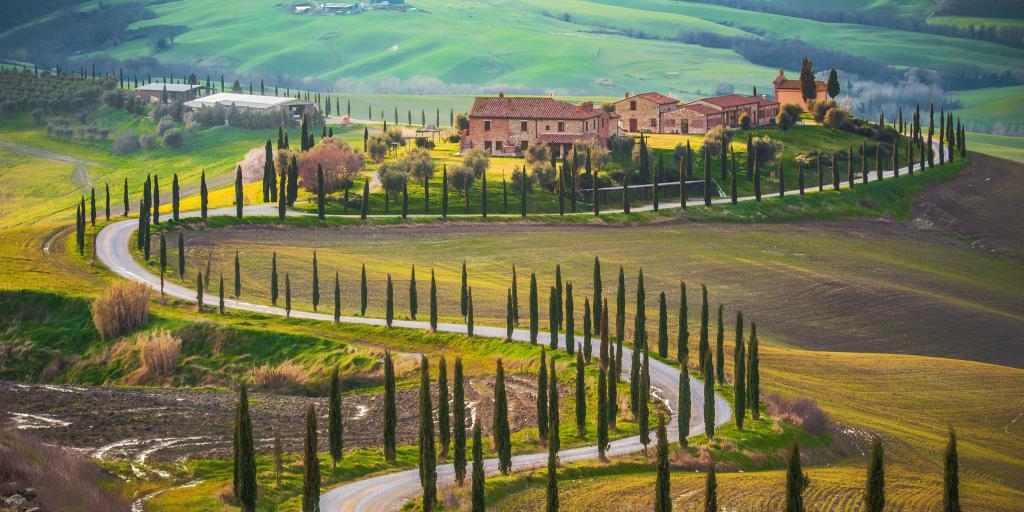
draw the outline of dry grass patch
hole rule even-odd
[[[146,323],[148,319],[149,309],[149,288],[144,284],[135,282],[121,281],[113,284],[97,297],[91,304],[91,310],[93,321],[101,337],[105,340],[110,340],[133,331]]]
[[[252,383],[254,388],[269,390],[283,390],[288,389],[293,390],[305,386],[308,382],[308,376],[306,371],[303,367],[291,362],[284,362],[275,366],[269,364],[265,364],[258,367],[254,367],[249,373],[249,378]]]

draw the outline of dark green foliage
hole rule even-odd
[[[290,275],[286,271],[285,278],[285,305],[286,317],[290,317],[291,307],[291,290]]]
[[[341,300],[340,296],[341,292],[340,285],[340,276],[337,271],[334,284],[334,323],[336,324],[340,322],[341,312]]]
[[[429,320],[431,332],[435,332],[437,328],[438,316],[437,292],[435,274],[433,269],[431,269],[431,278],[429,302],[430,302],[430,318]]]
[[[553,428],[549,433],[547,474],[546,487],[546,512],[557,512],[559,509],[559,502],[557,478],[557,467],[558,463],[557,454],[557,444],[555,440],[557,437],[557,431]]]
[[[706,364],[711,360],[707,356],[710,351],[709,338],[709,306],[708,302],[707,289],[705,285],[701,284],[702,299],[701,316],[701,324],[699,334],[699,344],[698,348],[699,368],[702,375],[706,372]]]
[[[791,448],[787,465],[786,484],[786,495],[785,512],[804,512],[803,493],[809,484],[810,480],[802,469],[798,445],[794,443]]]
[[[206,220],[208,214],[208,188],[206,183],[205,174],[205,170],[201,171],[200,189],[201,217]]]
[[[586,395],[585,372],[585,365],[583,355],[581,351],[576,351],[576,357],[575,390],[575,415],[578,438],[585,438],[586,424]]]
[[[833,99],[840,93],[840,85],[837,72],[835,68],[832,68],[829,73],[827,81],[827,86],[826,88],[828,96]],[[900,110],[900,115],[902,120],[902,110]]]
[[[663,358],[668,358],[668,326],[666,297],[664,292],[659,293],[659,314],[658,347],[658,355]]]
[[[717,502],[717,489],[716,470],[715,463],[712,461],[708,469],[706,476],[706,480],[704,502],[704,512],[718,512],[719,510]]]
[[[868,512],[882,512],[885,506],[884,452],[880,438],[876,437],[873,439],[871,452],[867,469],[867,476],[864,496],[865,510]]]
[[[514,326],[518,326],[520,316],[519,312],[518,289],[518,279],[515,264],[512,264],[512,280],[510,292],[511,294],[511,314]]]
[[[497,454],[499,471],[504,475],[508,475],[511,469],[511,451],[510,428],[508,417],[508,407],[503,366],[500,357],[497,362],[494,403],[492,433]]]
[[[385,351],[384,360],[384,393],[383,398],[384,402],[383,427],[383,448],[385,460],[390,463],[394,463],[396,456],[396,437],[397,415],[395,377],[393,361],[391,356],[390,351]]]
[[[712,355],[709,350],[704,356],[704,371],[702,376],[704,389],[704,414],[705,434],[711,440],[714,436],[715,428],[714,385],[714,377],[712,361],[711,362]]]
[[[465,260],[462,262],[461,277],[460,309],[462,317],[467,316],[468,296],[468,278],[466,264]]]
[[[416,270],[414,264],[411,271],[409,289],[409,305],[411,318],[415,321],[418,310],[418,297],[416,283]]]
[[[606,365],[603,361],[599,363],[599,377],[597,385],[597,443],[599,454],[599,458],[603,461],[607,460],[605,453],[608,443],[608,412],[607,389],[606,379],[607,377]]]
[[[163,292],[164,276],[166,272],[167,262],[167,255],[165,234],[161,232],[159,246],[159,261],[161,285],[161,295]],[[237,268],[237,252],[236,254],[236,270]]]
[[[473,308],[472,289],[470,286],[468,293],[468,301],[466,321],[467,329],[467,335],[471,337],[474,335],[474,315]]]
[[[747,388],[745,397],[753,419],[760,419],[760,414],[759,393],[760,389],[759,380],[759,362],[758,341],[756,327],[756,323],[752,323],[747,357],[746,372],[746,384]]]
[[[679,326],[677,332],[677,350],[676,359],[685,369],[688,361],[688,341],[689,337],[688,324],[688,309],[686,287],[685,282],[680,281],[680,297],[678,317]]]
[[[287,197],[287,174],[284,169],[281,169],[279,189],[277,194],[278,198],[278,218],[282,220],[286,217]]]
[[[365,264],[361,264],[360,297],[360,316],[365,316],[368,302],[368,289],[366,271]]]
[[[549,369],[548,396],[548,404],[549,410],[548,415],[549,427],[548,425],[549,445],[554,451],[560,450],[560,415],[558,386],[555,359],[552,353],[550,360]]]
[[[548,418],[548,389],[546,353],[543,347],[540,359],[540,366],[537,376],[537,383],[536,406],[537,413],[538,435],[541,440],[547,439],[547,432],[549,423]]]
[[[677,414],[678,428],[678,440],[681,447],[685,448],[688,443],[687,439],[689,435],[689,423],[691,415],[691,399],[690,378],[684,365],[680,369],[678,388],[679,401]]]
[[[218,304],[218,313],[222,315],[224,314],[225,307],[224,300],[224,280],[222,274],[220,274],[218,294],[219,299]]]
[[[959,469],[957,443],[955,431],[951,428],[949,432],[949,439],[945,450],[944,463],[943,498],[943,512],[961,512],[959,486]]]
[[[724,363],[725,359],[724,350],[724,325],[723,318],[724,308],[722,304],[719,304],[717,316],[716,354],[716,359],[715,363],[717,380],[719,385],[723,385],[725,381],[725,376]]]
[[[564,315],[562,315],[565,328],[565,349],[568,354],[572,355],[576,346],[574,328],[575,330],[573,291],[573,286],[571,282],[567,282],[565,290]]]
[[[625,281],[623,268],[620,265],[618,277],[618,286],[616,298],[616,339],[621,342],[624,338],[625,318],[625,296],[626,292],[625,287]]]
[[[271,280],[270,288],[272,304],[275,306],[277,305],[277,300],[279,295],[278,276],[276,255],[275,251],[272,255]]]
[[[608,424],[609,428],[614,428],[617,423],[618,404],[617,393],[617,385],[621,371],[621,354],[622,346],[620,342],[612,355],[612,349],[610,348],[609,359],[611,363],[607,376],[608,380],[607,386],[608,400]]]
[[[242,183],[242,174],[240,166],[239,164],[236,168],[236,172],[234,184],[236,215],[239,219],[243,217],[243,209],[244,199]]]
[[[438,372],[438,402],[437,406],[438,412],[438,441],[440,445],[440,453],[441,457],[447,457],[451,440],[451,428],[449,408],[449,396],[446,359],[442,356],[439,361]]]
[[[392,326],[394,315],[393,283],[389,272],[386,279],[386,294],[385,317],[386,326],[389,328]]]
[[[332,460],[332,467],[336,467],[338,461],[342,459],[343,453],[343,440],[342,401],[341,397],[338,370],[336,365],[332,370],[330,378],[329,389],[328,424],[329,449]]]
[[[670,490],[669,444],[667,440],[667,436],[664,416],[659,414],[659,421],[656,434],[657,444],[656,480],[655,497],[655,512],[672,512],[672,500]]]
[[[485,507],[484,503],[485,479],[484,464],[480,422],[476,422],[473,432],[473,449],[472,484],[471,498],[472,504],[471,508],[472,512],[485,512]]]
[[[454,441],[453,462],[456,481],[461,487],[465,479],[467,462],[466,455],[466,409],[462,363],[461,358],[455,358],[452,395],[453,443]],[[479,421],[475,427],[479,428]]]
[[[529,293],[529,318],[530,342],[536,345],[539,329],[538,293],[537,288],[536,276],[535,273],[531,273]]]
[[[317,436],[317,422],[315,405],[311,403],[308,407],[306,417],[306,428],[304,444],[304,467],[302,512],[319,512],[320,490],[321,479],[317,449],[318,445]]]
[[[437,501],[437,484],[436,461],[433,410],[430,388],[429,363],[426,356],[421,356],[420,369],[419,412],[419,435],[418,439],[419,455],[419,467],[420,481],[423,489],[422,506],[424,511],[433,511]]]
[[[238,250],[236,253],[234,259],[234,298],[238,298],[241,292],[240,263]]]
[[[318,263],[316,251],[313,252],[312,272],[312,303],[314,311],[316,311],[320,302],[319,280],[318,267]]]
[[[127,178],[125,178],[123,184],[123,216],[128,216],[130,208],[129,205],[128,182]]]
[[[240,386],[236,415],[236,427],[234,453],[234,463],[236,474],[235,496],[239,501],[241,509],[245,512],[254,512],[256,508],[257,486],[253,430],[250,416],[247,389],[244,383]]]
[[[160,199],[159,184],[159,176],[155,175],[153,177],[153,190],[151,198],[152,217],[153,223],[159,225],[160,220],[159,217]],[[91,199],[91,213],[92,225],[95,225],[96,210],[95,209],[95,191],[93,188]]]
[[[593,335],[592,331],[591,310],[589,298],[585,298],[584,307],[583,330],[583,343],[581,349],[586,363],[589,364],[592,353],[592,339]]]
[[[644,350],[640,377],[637,420],[639,428],[640,440],[644,447],[645,451],[651,440],[650,435],[649,396],[650,398],[649,351]]]
[[[592,316],[592,330],[598,333],[600,329],[601,309],[601,305],[603,298],[603,287],[601,275],[601,268],[599,258],[595,255],[593,273],[593,286],[594,300]],[[589,363],[589,353],[586,361]]]
[[[812,62],[805,56],[801,64],[800,81],[801,93],[802,97],[805,102],[816,99],[817,95],[817,91]]]
[[[745,348],[743,336],[743,317],[742,312],[737,311],[735,330],[734,367],[734,388],[735,410],[734,417],[738,429],[743,431],[743,424],[746,408],[746,371]]]
[[[203,311],[204,302],[203,301],[204,297],[203,276],[201,272],[197,272],[196,289],[196,294],[197,310],[201,312]]]
[[[513,307],[513,301],[511,288],[507,290],[506,311],[506,331],[505,340],[511,340],[513,335],[514,328]]]

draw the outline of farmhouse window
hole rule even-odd
[[[650,120],[650,127],[653,128],[657,128],[657,123],[656,119],[652,118]]]
[[[503,149],[503,145],[502,141],[496,141],[495,144],[495,148],[497,151],[501,151]]]
[[[524,132],[528,131],[528,122],[526,121],[521,121],[521,131]]]
[[[484,147],[486,150],[490,150],[492,145],[491,141],[484,141]]]
[[[524,140],[520,143],[521,150],[525,151],[528,147],[528,141]]]
[[[630,110],[633,111],[637,110],[637,105],[635,100],[631,101],[630,102]]]
[[[564,132],[565,128],[565,124],[563,121],[559,121],[557,124],[557,131],[560,132]]]
[[[486,131],[490,131],[491,127],[491,121],[487,120],[488,121],[484,121],[484,130]]]

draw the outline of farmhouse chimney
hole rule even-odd
[[[629,91],[626,91],[624,94],[624,98],[629,98],[630,94]]]
[[[503,91],[500,91],[499,94],[499,98],[504,98],[505,95]]]
[[[584,112],[589,112],[593,111],[593,101],[586,101],[581,103],[581,107]]]

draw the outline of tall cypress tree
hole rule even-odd
[[[620,265],[618,277],[618,286],[616,300],[616,340],[621,342],[624,338],[625,320],[625,296],[626,292],[625,287],[625,281],[623,268]]]
[[[658,343],[658,355],[663,358],[668,358],[668,326],[666,297],[664,292],[660,292],[659,297],[659,320]]]
[[[340,276],[338,272],[336,274],[334,284],[334,323],[336,324],[340,323],[341,311],[341,301]]]
[[[678,317],[679,324],[677,332],[677,353],[676,358],[685,370],[688,362],[688,341],[689,337],[688,322],[688,309],[686,287],[686,283],[680,280],[680,297]]]
[[[540,365],[537,376],[537,385],[536,406],[538,430],[538,436],[541,441],[548,439],[547,432],[549,423],[548,418],[548,391],[546,352],[542,346],[540,361]]]
[[[467,316],[468,294],[468,279],[466,263],[463,259],[461,271],[461,282],[460,305],[460,310],[463,317]]]
[[[437,407],[438,413],[438,441],[440,445],[440,457],[447,457],[449,452],[449,446],[451,443],[451,427],[449,407],[449,394],[447,372],[447,366],[445,358],[442,356],[439,361],[438,372],[438,403]]]
[[[420,481],[423,490],[422,505],[424,511],[433,511],[437,502],[435,437],[434,432],[433,409],[430,388],[429,363],[426,356],[421,356],[420,367],[419,414],[419,436],[418,440]]]
[[[603,299],[603,287],[600,262],[599,258],[595,255],[593,269],[593,294],[594,300],[592,316],[592,330],[598,333],[600,329],[601,307],[601,303]],[[589,356],[587,360],[589,361]]]
[[[617,349],[609,349],[609,359],[610,365],[608,373],[607,394],[608,392],[607,405],[608,409],[607,414],[609,428],[615,428],[617,423],[618,405],[618,392],[617,385],[621,371],[621,355],[622,345],[619,343]]]
[[[954,430],[950,427],[948,443],[945,450],[944,463],[943,498],[943,512],[961,512],[959,486],[959,467],[956,434]]]
[[[531,273],[529,293],[529,320],[530,340],[531,344],[536,344],[539,330],[538,293],[535,273]]]
[[[576,346],[575,337],[574,301],[573,298],[573,286],[571,282],[566,282],[563,320],[565,327],[565,348],[567,353],[572,355]]]
[[[247,389],[244,383],[240,386],[236,417],[236,434],[235,457],[237,472],[237,485],[235,494],[243,511],[248,512],[254,512],[256,508],[257,486],[253,432],[249,409]]]
[[[704,354],[705,363],[704,361],[703,383],[704,391],[704,416],[705,434],[710,439],[714,438],[715,427],[714,386],[714,376],[712,360],[712,353],[709,351]]]
[[[734,369],[734,394],[736,409],[734,416],[738,430],[743,430],[743,422],[745,414],[746,404],[746,371],[745,348],[743,336],[743,317],[742,312],[737,311],[735,330]]]
[[[649,363],[649,350],[643,349],[642,369],[640,375],[640,383],[639,388],[637,421],[639,426],[640,440],[644,447],[645,453],[647,447],[650,443],[649,403],[650,389]]]
[[[202,219],[206,219],[208,215],[208,188],[206,183],[205,172],[204,168],[201,173],[200,190],[201,215]]]
[[[473,307],[472,290],[471,286],[468,291],[468,303],[466,320],[467,328],[467,335],[470,337],[474,336],[474,316]]]
[[[286,217],[287,197],[287,191],[286,187],[287,181],[287,174],[282,167],[280,175],[280,182],[279,189],[277,193],[278,203],[278,218],[282,220]]]
[[[560,414],[558,388],[555,359],[553,353],[550,358],[549,370],[548,395],[548,408],[549,406],[548,418],[549,424],[548,428],[549,438],[549,445],[553,444],[552,449],[557,452],[560,448]]]
[[[552,429],[549,433],[548,448],[547,480],[546,487],[546,512],[558,512],[559,508],[559,499],[557,481],[557,444],[555,440],[557,436],[556,431]]]
[[[557,306],[556,291],[555,287],[551,287],[549,293],[549,345],[552,350],[556,350],[558,347],[558,311]]]
[[[597,443],[600,461],[608,461],[605,452],[608,443],[608,402],[607,397],[606,370],[607,370],[605,361],[599,361],[599,377],[597,385]]]
[[[184,279],[185,263],[185,254],[183,234],[179,232],[178,245],[178,270],[179,278],[183,280]]]
[[[316,251],[313,252],[312,274],[312,303],[314,311],[316,311],[320,302],[319,280],[318,265],[318,261]]]
[[[338,461],[342,459],[343,453],[343,438],[342,403],[338,371],[338,367],[336,365],[332,370],[330,378],[329,391],[328,422],[329,444],[330,453],[332,460],[332,467],[336,467]]]
[[[219,297],[218,304],[218,313],[223,316],[225,308],[224,299],[224,283],[223,274],[220,274],[219,278],[219,282],[218,297]]]
[[[882,512],[885,506],[885,500],[884,457],[884,453],[882,444],[880,438],[876,436],[872,442],[872,447],[867,470],[867,476],[864,496],[865,510],[868,512]]]
[[[286,271],[285,276],[285,304],[286,318],[290,318],[291,306],[291,294],[290,275]]]
[[[385,316],[386,325],[388,328],[392,327],[394,312],[393,283],[389,272],[386,278],[386,293]]]
[[[513,263],[512,268],[512,281],[510,290],[511,298],[511,314],[514,326],[518,326],[520,317],[518,295],[518,282],[516,266]]]
[[[716,359],[715,364],[717,380],[719,385],[723,385],[725,381],[724,360],[725,360],[724,349],[724,324],[723,319],[724,307],[720,303],[718,307],[717,320],[716,349]]]
[[[592,325],[591,316],[591,310],[589,298],[585,298],[584,307],[583,330],[583,343],[581,349],[586,363],[589,364],[593,349],[592,344],[592,340],[593,334],[591,326]]]
[[[164,281],[167,265],[167,257],[166,242],[164,233],[161,233],[160,237],[159,250],[160,283],[160,288],[161,296],[163,296],[164,288]]]
[[[756,323],[752,323],[747,357],[746,372],[746,381],[747,389],[745,396],[753,419],[757,420],[760,416],[760,412],[759,393],[760,389],[759,382],[759,352]]]
[[[366,316],[366,311],[368,303],[368,288],[365,264],[364,262],[361,266],[360,295],[360,316]]]
[[[128,182],[127,178],[125,178],[123,184],[123,216],[128,216],[130,208],[129,205]]]
[[[577,434],[580,439],[585,438],[586,426],[586,393],[584,357],[581,351],[576,351],[576,357],[575,390],[575,415],[577,430]]]
[[[719,510],[717,502],[717,488],[716,469],[715,462],[711,461],[706,475],[704,505],[704,512],[718,512]]]
[[[196,289],[196,293],[197,311],[202,312],[204,307],[204,290],[203,277],[202,272],[197,272]]]
[[[389,463],[394,463],[396,459],[396,444],[397,440],[396,435],[397,420],[396,387],[393,361],[390,352],[385,350],[384,361],[383,428],[383,448],[385,460]]]
[[[438,321],[438,315],[437,292],[435,274],[434,269],[431,269],[431,278],[429,299],[430,305],[430,319],[429,317],[430,332],[436,332]]]
[[[234,292],[233,296],[237,299],[240,295],[241,291],[241,287],[240,272],[241,274],[240,266],[239,253],[237,250],[234,259]]]
[[[463,371],[461,358],[456,357],[454,365],[454,371],[452,395],[453,443],[453,463],[456,482],[462,487],[465,478],[467,461],[466,456],[466,407],[464,389]]]
[[[153,187],[151,207],[152,206],[153,224],[159,225],[160,221],[159,216],[160,200],[159,183],[159,179],[158,175],[153,175]],[[92,197],[92,224],[95,225],[95,192],[93,188]]]
[[[319,512],[320,490],[320,471],[317,450],[318,445],[317,438],[317,422],[315,405],[311,403],[308,407],[306,417],[306,430],[304,444],[304,468],[302,512]]]
[[[271,295],[272,305],[276,306],[279,293],[278,280],[278,276],[276,256],[276,251],[272,255],[271,279],[270,286],[270,291]]]
[[[242,181],[242,174],[240,166],[239,164],[236,168],[236,172],[234,184],[236,215],[239,219],[243,217],[243,209],[244,199]]]
[[[485,476],[480,422],[476,422],[473,431],[473,464],[472,469],[471,512],[485,512],[484,498],[485,482]]]
[[[786,497],[785,512],[804,512],[803,492],[809,484],[810,480],[802,470],[798,445],[794,443],[791,448],[787,466]]]
[[[415,321],[418,310],[418,300],[416,282],[416,274],[415,265],[412,265],[409,288],[409,305],[411,318]]]
[[[269,202],[274,191],[274,187],[271,183],[275,173],[274,167],[273,148],[270,139],[267,139],[264,150],[264,164],[262,185],[263,199],[264,203]],[[279,147],[281,143],[280,141],[282,128],[279,126]]]
[[[678,381],[678,393],[679,399],[677,416],[678,426],[678,440],[681,447],[684,448],[688,445],[688,439],[690,428],[691,406],[691,389],[689,376],[685,366],[681,366]]]
[[[656,434],[657,444],[656,482],[655,497],[655,512],[672,512],[672,500],[670,490],[669,444],[667,440],[667,436],[664,416],[659,413],[659,420]]]
[[[493,417],[492,433],[497,454],[499,471],[504,475],[508,475],[511,469],[511,452],[510,429],[508,417],[508,407],[503,366],[501,358],[497,359]]]
[[[711,360],[707,356],[710,351],[709,338],[709,306],[708,302],[707,289],[705,285],[701,284],[702,301],[701,314],[701,322],[699,336],[698,356],[699,360],[699,369],[702,376],[706,371],[706,363]]]

